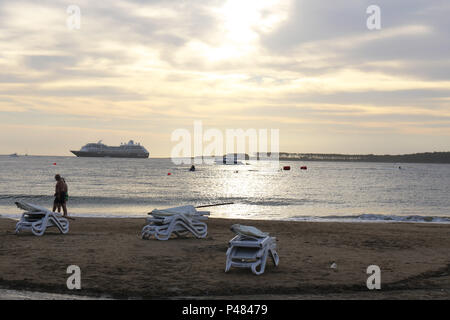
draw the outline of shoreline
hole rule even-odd
[[[51,228],[43,237],[36,237],[28,233],[13,235],[15,220],[0,219],[0,288],[41,292],[44,297],[48,294],[65,294],[96,298],[141,299],[312,299],[393,299],[397,298],[412,299],[450,299],[450,253],[448,240],[450,225],[425,223],[386,223],[381,229],[377,223],[318,223],[289,221],[247,220],[212,218],[208,222],[208,238],[196,239],[190,236],[166,241],[140,239],[139,234],[145,222],[145,218],[112,219],[102,218],[78,218],[70,223],[69,235],[61,235]],[[225,261],[228,242],[234,235],[229,229],[233,223],[250,224],[276,237],[281,266],[277,268],[268,260],[265,274],[258,276],[253,275],[249,270],[232,268],[229,273],[224,273]],[[373,264],[379,265],[382,271],[382,290],[369,291],[366,286],[366,267]],[[72,264],[79,265],[82,271],[82,290],[74,292],[66,288],[67,277],[66,268]],[[329,268],[334,261],[338,269]]]
[[[243,219],[241,218],[217,217],[210,217],[210,219],[224,219],[233,220],[254,221],[295,222],[318,223],[350,223],[363,224],[367,223],[372,224],[389,224],[393,223],[406,224],[446,225],[450,225],[450,216],[421,216],[413,215],[407,216],[375,214],[361,214],[363,215],[345,216],[339,216],[335,215],[329,216],[300,216],[289,218],[272,219],[248,218]],[[69,218],[80,219],[146,219],[149,215],[107,215],[95,214],[91,215],[85,214],[69,214]],[[7,219],[15,221],[19,220],[22,214],[22,213],[18,214],[0,214],[0,219]],[[365,218],[361,219],[360,216],[368,216]]]
[[[419,289],[412,292],[409,290],[398,290],[387,293],[380,294],[375,292],[341,293],[319,294],[281,294],[251,295],[217,296],[188,296],[162,297],[168,300],[195,300],[199,301],[204,300],[256,300],[260,301],[269,300],[357,300],[390,300],[415,299],[416,296],[425,296],[429,299],[438,300],[449,300],[450,293],[450,289],[437,289],[427,290]],[[105,296],[91,296],[75,295],[46,292],[19,290],[7,289],[0,288],[0,300],[118,300],[113,298]],[[134,297],[135,300],[143,300],[138,297]],[[152,300],[160,300],[157,297]]]
[[[66,294],[62,294],[47,292],[32,291],[22,290],[6,289],[0,287],[0,300],[110,300],[106,297],[98,297],[77,295],[73,294],[74,295]]]

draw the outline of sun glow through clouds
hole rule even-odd
[[[261,33],[267,33],[271,31],[288,17],[288,0],[248,0],[244,1],[234,0],[229,0],[221,7],[212,11],[223,21],[221,30],[222,34],[218,41],[220,45],[212,47],[205,44],[191,43],[190,45],[204,54],[209,61],[214,61],[237,58],[251,53],[255,51],[257,47],[257,42]]]
[[[284,0],[248,0],[244,1],[234,0],[228,0],[223,7],[219,10],[219,14],[223,17],[224,22],[223,26],[226,31],[226,38],[233,42],[242,43],[257,40],[259,32],[269,32],[275,28],[278,24],[287,18],[287,2]]]

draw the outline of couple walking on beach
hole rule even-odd
[[[52,211],[55,212],[56,209],[58,209],[58,212],[61,212],[61,206],[63,209],[63,216],[67,218],[67,210],[66,203],[68,199],[68,187],[63,177],[56,173],[55,178],[56,182],[55,191],[55,198]]]

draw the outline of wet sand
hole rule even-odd
[[[209,234],[206,239],[196,239],[191,236],[164,241],[139,239],[140,230],[145,223],[145,219],[113,219],[79,218],[70,222],[70,233],[62,236],[55,229],[49,229],[43,237],[36,237],[28,232],[14,236],[15,220],[0,219],[0,288],[97,297],[150,299],[154,298],[247,299],[450,299],[450,225],[437,224],[389,223],[328,223],[209,219],[208,224]],[[229,273],[224,273],[227,243],[235,235],[228,229],[233,223],[249,224],[276,236],[280,261],[279,267],[275,268],[269,259],[264,275],[254,276],[250,270],[232,268]],[[369,291],[366,286],[366,268],[374,264],[381,268],[381,290]],[[66,270],[69,265],[78,265],[81,269],[81,290],[68,290],[66,286],[67,275]],[[0,297],[8,298],[5,290],[0,290]],[[337,269],[329,268],[335,261]]]

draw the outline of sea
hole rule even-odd
[[[200,206],[228,203],[232,204],[208,207],[212,217],[239,219],[359,222],[395,222],[450,223],[450,164],[436,164],[298,161],[281,161],[275,167],[264,161],[246,161],[241,165],[197,164],[194,172],[189,171],[190,164],[176,165],[168,158],[133,159],[60,157],[54,156],[0,156],[0,216],[10,218],[19,218],[22,211],[15,206],[15,201],[20,200],[46,207],[50,209],[54,200],[55,174],[61,174],[65,179],[69,188],[68,212],[75,217],[146,217],[151,210],[186,205]],[[290,170],[282,170],[282,166],[290,166]]]

